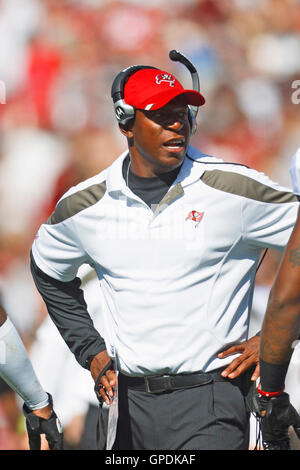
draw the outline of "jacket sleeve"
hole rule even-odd
[[[80,365],[88,370],[93,357],[100,352],[106,349],[105,341],[100,335],[95,328],[92,320],[87,310],[87,306],[84,297],[83,292],[80,288],[81,280],[77,277],[70,281],[62,281],[52,278],[41,270],[36,263],[33,255],[31,252],[31,271],[35,284],[45,303],[49,314],[64,340]]]

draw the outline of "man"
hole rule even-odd
[[[144,67],[131,73],[124,85],[124,102],[134,110],[128,122],[120,124],[120,130],[127,140],[129,148],[108,169],[67,191],[46,223],[42,225],[32,248],[31,260],[33,277],[53,320],[80,364],[90,369],[101,397],[108,404],[115,395],[117,380],[112,361],[118,373],[118,423],[114,449],[248,449],[249,419],[243,400],[249,385],[247,373],[242,373],[256,362],[255,348],[257,337],[246,342],[255,273],[262,252],[267,246],[283,251],[296,218],[297,200],[293,194],[275,185],[263,175],[240,165],[226,164],[221,160],[206,156],[189,145],[191,129],[188,105],[199,106],[204,104],[204,97],[197,91],[185,90],[172,74],[152,68]],[[103,306],[103,327],[100,333],[95,329],[87,311],[76,273],[80,265],[89,263],[97,272],[105,302]],[[117,117],[122,117],[123,111],[116,106]],[[230,354],[235,354],[235,359],[231,362]],[[257,369],[251,379],[257,377]]]
[[[288,436],[288,425],[293,425],[300,439],[300,420],[294,410],[290,405],[288,396],[284,391],[285,378],[293,351],[294,342],[300,338],[300,216],[298,211],[298,218],[288,243],[270,295],[262,329],[260,352],[260,385],[258,389],[260,405],[263,410],[268,409],[267,416],[262,418],[262,424],[263,438],[268,448],[275,449],[285,449],[289,447]],[[300,154],[299,149],[293,158],[291,170],[294,193],[300,195]]]
[[[26,419],[26,425],[29,438],[29,442],[31,450],[36,450],[40,449],[40,435],[45,434],[51,450],[57,450],[62,449],[63,443],[63,436],[62,429],[53,408],[52,397],[44,391],[36,376],[23,343],[16,329],[11,321],[7,316],[3,307],[0,303],[0,376],[24,401],[23,411]]]

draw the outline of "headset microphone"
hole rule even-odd
[[[171,50],[169,53],[169,57],[172,61],[179,62],[186,66],[190,72],[192,77],[193,89],[196,91],[200,92],[200,82],[198,74],[196,69],[194,65],[181,53],[177,50]],[[191,126],[193,135],[196,130],[196,118],[198,111],[198,107],[196,106],[189,105],[189,109],[191,110],[192,116],[192,121]]]

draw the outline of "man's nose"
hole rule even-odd
[[[168,123],[168,127],[174,130],[180,130],[183,126],[184,125],[181,119],[177,117],[175,117],[171,119],[170,120]]]

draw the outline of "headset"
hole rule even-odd
[[[124,125],[135,117],[135,108],[124,101],[124,87],[130,76],[140,70],[147,69],[154,69],[159,70],[158,68],[150,66],[140,65],[135,65],[127,68],[120,72],[116,77],[113,82],[111,90],[111,96],[113,100],[115,113],[117,121],[121,124]],[[169,58],[173,61],[179,62],[186,66],[190,72],[192,77],[193,89],[196,91],[200,92],[200,83],[198,74],[196,69],[194,66],[183,54],[176,50],[171,50],[169,53]],[[198,107],[196,106],[188,105],[189,111],[189,119],[192,135],[195,133],[197,125],[196,124],[196,118],[198,111]]]

